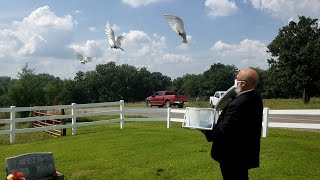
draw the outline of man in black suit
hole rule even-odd
[[[258,82],[258,75],[256,71],[250,68],[246,68],[239,71],[236,77],[235,83],[237,96],[226,105],[218,119],[217,123],[212,130],[202,131],[205,134],[208,141],[213,143],[211,153],[212,158],[220,163],[220,169],[224,180],[248,180],[248,169],[259,167],[260,144],[263,108],[262,99],[255,90]]]

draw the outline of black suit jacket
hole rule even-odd
[[[213,142],[211,153],[212,158],[222,164],[243,167],[250,169],[251,168],[259,167],[260,142],[261,134],[263,107],[262,99],[254,89],[253,91],[246,92],[240,95],[228,103],[220,115],[216,125],[213,128],[213,130],[207,131],[205,133],[207,140]]]

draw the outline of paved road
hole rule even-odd
[[[269,118],[269,122],[277,122],[296,123],[303,123],[320,124],[320,116],[314,115],[270,115]],[[148,117],[162,117],[166,118],[167,116],[167,109],[165,108],[159,108],[155,107],[149,108],[133,108],[129,107],[131,108],[125,108],[125,110],[129,110],[124,114],[138,115],[142,115]],[[95,109],[89,109],[92,111],[97,111],[114,110],[118,110],[118,108],[97,108]],[[183,114],[180,114],[172,113],[171,117],[176,118],[183,118]],[[145,112],[142,113],[134,112],[140,110],[143,109]],[[179,108],[178,108],[176,109],[181,109]]]

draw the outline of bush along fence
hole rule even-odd
[[[0,135],[9,134],[10,136],[10,143],[14,143],[16,138],[16,134],[21,133],[53,130],[56,129],[61,129],[72,128],[72,135],[76,135],[77,127],[113,123],[120,123],[120,129],[124,129],[124,121],[167,121],[167,128],[170,128],[172,122],[184,122],[184,118],[175,118],[174,114],[184,115],[186,111],[185,109],[172,109],[174,108],[160,109],[147,108],[141,109],[125,109],[123,100],[115,102],[96,103],[86,104],[79,104],[73,103],[70,105],[44,106],[26,107],[18,107],[12,106],[9,108],[0,108],[0,112],[5,112],[10,113],[10,119],[0,119],[0,124],[8,124],[10,125],[9,129],[4,130],[0,130]],[[264,108],[263,115],[263,120],[262,124],[263,128],[261,136],[266,137],[268,132],[268,127],[291,128],[316,129],[320,129],[320,124],[296,123],[269,122],[269,115],[272,114],[301,115],[320,115],[320,109],[314,110],[271,110],[268,108]],[[16,128],[16,123],[25,122],[29,122],[51,120],[55,119],[71,119],[71,124],[55,125],[20,129]],[[58,110],[64,109],[67,113],[68,109],[71,112],[64,115],[41,116],[31,117],[17,118],[16,115],[19,112],[49,110]],[[82,117],[89,117],[94,116],[115,114],[119,113],[120,118],[106,120],[102,120],[90,122],[77,122],[77,118]],[[124,118],[124,113],[133,113],[137,115],[140,113],[147,114],[145,113],[154,114],[164,114],[163,117],[139,118]],[[88,107],[88,111],[84,110]],[[97,110],[95,112],[91,109]]]

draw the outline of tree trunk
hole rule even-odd
[[[310,101],[309,91],[308,88],[305,87],[303,91],[303,98],[304,104],[308,104]]]

